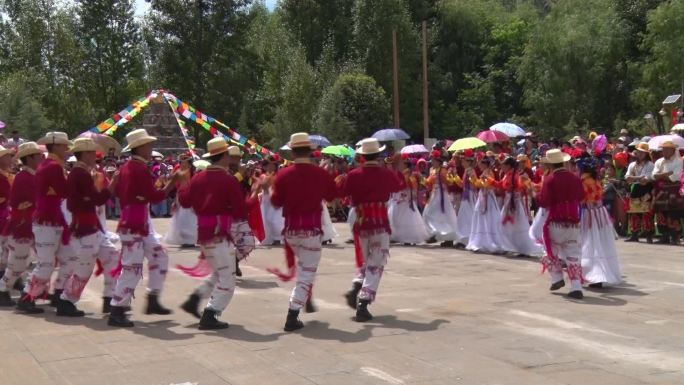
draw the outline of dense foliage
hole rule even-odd
[[[679,92],[683,84],[684,24],[684,0],[281,0],[272,12],[259,0],[151,0],[151,9],[142,17],[134,17],[134,0],[0,0],[0,119],[32,139],[48,129],[62,129],[74,134],[84,131],[150,89],[163,87],[265,144],[279,147],[292,132],[303,130],[322,133],[337,141],[354,141],[378,128],[392,127],[392,30],[397,31],[402,128],[420,140],[422,132],[421,22],[428,22],[431,136],[455,138],[478,131],[498,121],[513,121],[545,135],[562,135],[594,129],[609,133],[625,127],[644,132],[649,130],[644,114],[657,114],[664,96]],[[194,135],[207,139],[201,128]]]

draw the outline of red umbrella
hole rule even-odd
[[[487,143],[502,142],[508,141],[509,137],[503,133],[498,131],[486,130],[477,134],[477,138]]]

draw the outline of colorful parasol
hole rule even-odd
[[[499,131],[486,130],[478,133],[476,137],[481,140],[487,143],[504,142],[509,140],[509,136]]]
[[[466,150],[467,149],[473,149],[481,147],[486,147],[487,143],[475,137],[467,137],[469,138],[464,138],[456,140],[448,149],[450,152]]]
[[[398,128],[389,128],[387,129],[383,129],[376,132],[371,136],[381,141],[385,141],[404,140],[411,138],[406,132]]]
[[[122,146],[113,138],[110,136],[96,133],[88,131],[81,134],[79,137],[84,137],[92,139],[96,143],[101,147],[105,155],[107,155],[110,149],[114,149],[115,155],[120,155],[122,150]]]
[[[489,130],[494,131],[500,132],[504,134],[509,137],[516,137],[525,136],[525,130],[520,127],[512,123],[497,123],[489,128]]]
[[[671,141],[677,145],[679,149],[684,148],[684,138],[678,135],[661,135],[652,138],[648,143],[650,150],[658,150],[665,141]]]
[[[347,147],[343,145],[332,145],[334,146],[329,146],[323,149],[321,152],[323,154],[342,157],[352,157],[355,155],[354,151]]]
[[[403,147],[400,152],[402,154],[416,154],[429,153],[429,151],[424,145],[420,144],[414,144],[416,145],[411,145]]]

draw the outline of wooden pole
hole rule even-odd
[[[422,27],[422,49],[423,71],[423,129],[424,143],[427,143],[429,136],[429,111],[428,88],[428,74],[427,51],[427,22],[423,20]]]
[[[400,122],[399,97],[398,70],[397,47],[397,37],[396,30],[392,30],[392,38],[393,58],[393,88],[394,110],[394,122],[395,128],[400,128]]]

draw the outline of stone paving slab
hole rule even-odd
[[[538,261],[485,255],[434,246],[394,247],[376,302],[371,309],[376,318],[367,324],[355,324],[341,294],[349,288],[354,269],[353,246],[343,243],[349,233],[346,225],[335,226],[341,235],[333,247],[325,247],[314,294],[320,312],[301,315],[307,327],[293,334],[282,332],[292,283],[279,282],[264,268],[284,265],[283,251],[280,247],[259,248],[242,266],[245,274],[223,319],[232,324],[228,331],[199,332],[196,319],[177,308],[200,281],[185,276],[172,267],[161,301],[176,311],[168,317],[142,315],[144,303],[144,280],[137,290],[132,313],[135,329],[110,329],[100,311],[101,278],[93,278],[79,306],[89,313],[84,319],[59,319],[49,307],[45,315],[25,316],[0,308],[0,384],[110,384],[114,385],[181,384],[346,384],[485,384],[489,385],[538,384],[628,385],[635,384],[684,385],[684,310],[681,305],[684,289],[684,248],[618,242],[626,282],[616,287],[586,292],[586,300],[579,302],[548,291],[548,278],[540,275]],[[172,264],[193,264],[198,251],[169,248]],[[158,232],[165,232],[169,220],[154,220]]]

